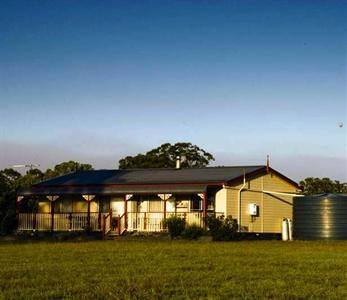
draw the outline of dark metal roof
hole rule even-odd
[[[242,180],[244,172],[248,176],[266,172],[266,166],[238,166],[234,167],[213,167],[182,169],[139,169],[117,170],[105,170],[77,171],[72,173],[47,180],[34,185],[28,189],[19,190],[19,195],[42,195],[65,194],[103,194],[148,193],[189,193],[202,192],[206,191],[208,186],[219,186],[240,180]],[[296,183],[273,169],[269,169],[295,185]]]
[[[264,168],[264,166],[241,166],[239,167],[214,167],[198,168],[176,169],[139,169],[117,170],[105,170],[79,171],[45,181],[33,186],[36,187],[70,185],[98,185],[139,184],[159,184],[182,183],[211,183],[216,182],[220,183],[229,181],[242,176],[244,172],[247,174]]]

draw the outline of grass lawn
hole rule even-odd
[[[270,298],[278,299],[309,298],[326,298],[347,299],[347,242],[307,242],[251,241],[222,243],[202,241],[137,241],[121,240],[116,241],[66,242],[4,243],[0,244],[0,299],[59,299],[64,298],[87,299],[160,299],[164,298],[187,299],[207,298],[212,299],[245,298],[249,299]]]

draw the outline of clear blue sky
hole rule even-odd
[[[346,122],[346,1],[112,1],[11,1],[0,2],[0,168],[19,163],[40,163],[43,169],[66,159],[73,159],[92,163],[97,168],[114,168],[122,156],[148,150],[165,142],[189,141],[198,145],[215,155],[217,165],[264,164],[267,154],[271,155],[272,167],[297,180],[307,176],[327,176],[346,181],[346,127],[338,128],[338,122]]]

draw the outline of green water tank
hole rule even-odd
[[[293,204],[293,238],[306,240],[319,239],[336,240],[347,239],[347,194],[321,194],[302,197],[295,197]]]

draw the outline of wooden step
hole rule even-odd
[[[110,231],[106,234],[105,239],[109,240],[113,240],[122,236],[118,234],[118,230],[113,230],[111,231]]]
[[[112,240],[119,236],[118,231],[112,230],[114,231],[109,231],[106,236],[105,239]]]
[[[118,236],[119,235],[118,232],[110,232],[106,235],[109,236]]]

